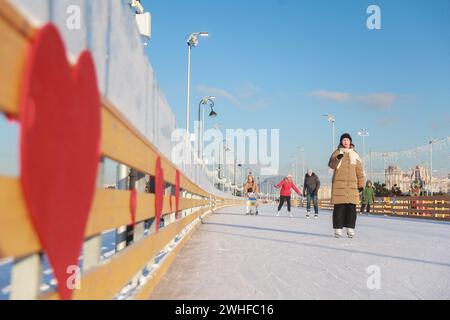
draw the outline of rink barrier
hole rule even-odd
[[[450,221],[450,196],[423,196],[421,197],[389,197],[377,198],[375,203],[371,207],[371,214],[378,215],[394,216],[415,218],[430,219],[435,220]],[[333,210],[333,205],[330,199],[319,199],[319,208],[326,210]],[[294,202],[293,206],[301,206],[306,207],[306,201],[304,198],[302,204],[298,201]],[[357,211],[359,212],[361,204],[358,204]]]
[[[175,212],[173,189],[176,183],[176,173],[178,168],[168,159],[124,117],[112,103],[103,97],[101,101],[101,156],[126,166],[143,176],[155,176],[156,159],[160,156],[166,187],[161,218],[161,230],[155,233],[155,194],[138,187],[135,224],[131,231],[132,241],[106,259],[101,258],[102,235],[107,231],[130,227],[130,190],[105,189],[98,183],[86,228],[83,248],[83,266],[80,289],[74,289],[72,299],[112,299],[118,296],[124,287],[133,285],[135,289],[131,298],[147,299],[196,227],[202,216],[221,208],[243,203],[237,199],[226,199],[206,192],[181,172],[179,212]],[[11,272],[10,299],[59,299],[58,291],[43,292],[42,288],[44,252],[27,211],[21,188],[20,177],[0,176],[0,259],[10,259],[14,262]],[[22,74],[24,69],[26,50],[36,31],[28,20],[6,1],[1,1],[0,9],[0,113],[17,120]],[[156,271],[146,278],[142,277],[142,273],[155,265],[156,256],[177,238],[177,245],[168,252],[165,259],[157,265]],[[98,172],[102,172],[103,162],[100,162]],[[186,232],[186,227],[195,225]]]

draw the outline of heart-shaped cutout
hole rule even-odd
[[[161,159],[158,155],[156,162],[155,169],[155,214],[156,232],[160,231],[159,230],[160,222],[163,208],[164,200],[165,185],[164,176],[163,170],[161,164]]]
[[[137,201],[137,193],[136,189],[132,189],[130,193],[130,209],[131,223],[134,229],[136,223],[136,219]]]
[[[178,220],[179,216],[179,211],[180,193],[181,175],[179,171],[180,170],[176,170],[175,187],[175,197],[176,217]]]
[[[57,29],[49,23],[38,31],[29,46],[23,80],[19,119],[21,123],[20,136],[20,173],[21,184],[28,211],[42,246],[48,256],[58,283],[58,289],[61,299],[71,299],[73,290],[68,281],[73,274],[68,273],[68,267],[77,265],[84,238],[85,230],[96,187],[96,181],[100,155],[100,98],[93,59],[89,52],[82,52],[76,65],[72,67],[67,60],[65,47]]]

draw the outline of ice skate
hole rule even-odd
[[[318,219],[319,215],[318,217],[318,214],[315,214],[314,217],[316,219]]]
[[[306,218],[309,219],[310,219],[310,213],[311,212],[307,211]]]
[[[341,238],[342,236],[342,229],[335,229],[335,238]]]
[[[281,212],[279,210],[276,215],[276,217],[279,217]]]
[[[354,229],[348,228],[347,229],[347,234],[349,238],[353,238],[355,236],[355,232]]]

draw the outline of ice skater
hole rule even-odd
[[[360,214],[363,214],[365,212],[370,215],[371,205],[372,207],[375,202],[375,191],[372,185],[372,181],[367,181],[366,186],[363,191],[362,194],[362,203],[361,207]]]
[[[300,191],[297,187],[293,182],[292,179],[292,175],[289,175],[283,179],[279,184],[275,186],[275,188],[280,189],[280,200],[278,208],[277,217],[279,216],[284,203],[286,200],[289,214],[289,215],[292,219],[293,216],[291,212],[291,189],[295,189],[293,190],[300,196],[302,195]]]
[[[360,203],[359,192],[363,191],[365,183],[364,171],[361,159],[354,149],[355,147],[352,143],[351,135],[347,133],[341,136],[339,148],[331,155],[329,162],[329,167],[334,170],[332,182],[332,203],[334,204],[333,219],[333,227],[335,231],[335,237],[338,238],[342,237],[344,227],[346,228],[348,237],[353,238],[355,235],[355,229],[357,216],[356,207]]]
[[[244,195],[245,197],[254,196],[256,197],[259,192],[258,185],[255,181],[255,180],[252,174],[248,175],[247,180],[244,186]],[[259,213],[258,211],[259,205],[258,200],[256,200],[256,215],[260,214]]]
[[[304,179],[303,194],[307,199],[307,213],[306,217],[309,219],[311,211],[311,200],[314,206],[315,218],[318,218],[319,213],[318,202],[318,192],[320,188],[320,181],[318,176],[314,173],[312,169],[308,169],[307,173]]]

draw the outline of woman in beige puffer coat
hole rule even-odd
[[[362,161],[354,149],[351,136],[348,133],[341,136],[339,148],[332,154],[328,165],[334,172],[332,183],[332,203],[334,204],[333,219],[333,227],[335,230],[335,236],[338,238],[342,236],[342,229],[347,227],[347,233],[350,238],[353,238],[355,234],[354,229],[355,229],[357,213],[356,212],[356,207],[360,202],[359,192],[363,190],[365,183],[364,171]]]

